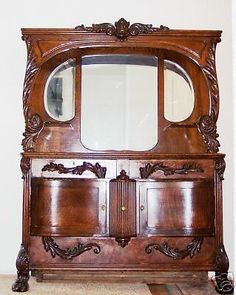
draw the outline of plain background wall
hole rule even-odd
[[[8,0],[0,10],[1,48],[0,46],[1,60],[0,81],[1,93],[0,122],[1,126],[0,181],[0,273],[15,273],[15,261],[21,242],[22,181],[19,167],[22,135],[24,131],[24,122],[22,112],[22,88],[26,63],[26,46],[21,40],[20,27],[63,27],[70,28],[80,24],[91,25],[92,23],[109,22],[113,23],[122,17],[131,22],[151,23],[155,26],[166,25],[174,29],[218,29],[223,30],[222,40],[217,49],[217,67],[220,90],[221,106],[218,124],[219,139],[221,143],[221,151],[227,154],[227,169],[225,173],[224,190],[224,229],[225,247],[230,260],[230,271],[233,271],[234,236],[233,217],[234,162],[233,153],[233,86],[232,63],[232,5],[231,0],[168,0],[163,1],[157,0],[142,1],[134,0],[106,1],[108,0],[92,1],[68,0],[34,1],[26,0],[16,1]]]

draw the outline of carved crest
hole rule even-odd
[[[154,27],[150,24],[134,23],[130,25],[130,22],[126,21],[124,18],[120,18],[114,25],[110,23],[93,24],[91,27],[86,27],[83,25],[81,25],[74,28],[81,31],[86,31],[96,33],[104,33],[110,36],[114,36],[121,41],[125,41],[129,36],[135,36],[141,34],[146,34],[159,31],[165,31],[169,30],[169,28],[165,26],[161,25],[160,27]]]

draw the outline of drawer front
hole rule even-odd
[[[32,185],[31,204],[31,234],[36,235],[74,236],[82,236],[107,235],[107,197],[106,199],[107,182],[103,180],[79,179],[69,179],[37,178],[32,178],[31,187]]]
[[[140,219],[139,228],[140,235],[144,235],[187,236],[210,236],[214,235],[214,224],[215,216],[214,212],[215,208],[214,196],[213,181],[195,180],[197,181],[174,181],[152,182],[139,182],[139,189],[140,211],[139,217]]]

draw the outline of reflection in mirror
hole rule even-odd
[[[171,61],[165,60],[164,63],[164,117],[168,120],[173,122],[177,122],[182,121],[188,118],[192,113],[194,106],[194,93],[191,79],[190,78],[184,69],[177,64]]]
[[[83,56],[82,61],[81,126],[81,139],[83,144],[88,148],[94,150],[130,150],[137,151],[148,150],[154,147],[157,143],[157,58],[153,56],[133,55],[114,55],[105,55]]]
[[[51,74],[48,79],[46,84],[44,96],[44,100],[45,108],[48,114],[53,118],[60,121],[66,121],[72,119],[74,116],[75,109],[74,102],[74,92],[75,85],[74,80],[75,62],[72,58],[64,63],[58,66]]]

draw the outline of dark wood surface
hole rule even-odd
[[[159,288],[160,294],[188,294],[189,290],[187,285],[180,285],[175,281],[186,273],[186,279],[199,272],[216,271],[219,293],[226,284],[232,293],[232,288],[227,278],[229,263],[223,243],[222,183],[225,167],[224,154],[219,154],[219,144],[216,124],[219,111],[219,93],[215,62],[215,50],[221,35],[221,31],[205,30],[173,30],[163,26],[157,27],[136,23],[132,24],[121,18],[115,25],[106,23],[94,25],[90,27],[79,26],[74,29],[22,29],[23,39],[26,43],[28,55],[23,95],[23,112],[25,120],[25,129],[22,142],[23,150],[21,164],[23,179],[23,225],[22,244],[16,263],[18,276],[12,290],[20,292],[27,291],[30,271],[42,278],[46,275],[62,272],[64,278],[70,273],[78,273],[86,278],[103,280],[108,277],[112,280],[136,281],[148,283],[173,283],[173,285],[150,286],[153,292]],[[158,57],[158,102],[158,142],[152,149],[146,151],[110,150],[97,151],[86,148],[81,141],[81,58],[86,55],[123,54]],[[44,97],[47,80],[56,67],[70,59],[74,59],[75,69],[75,117],[65,122],[61,122],[51,117],[46,110]],[[190,116],[181,122],[169,122],[164,115],[164,60],[172,61],[184,69],[192,82],[194,94],[194,107]],[[159,272],[164,272],[163,281],[158,281]],[[169,271],[180,274],[169,278]],[[207,286],[203,281],[199,290],[203,290]]]

